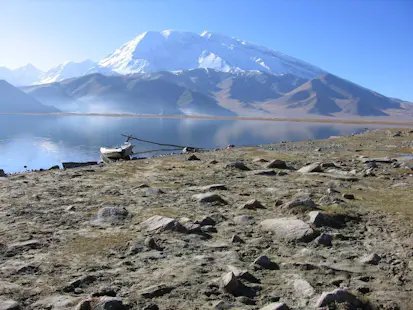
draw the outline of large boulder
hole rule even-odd
[[[284,218],[267,219],[261,222],[261,226],[264,231],[268,231],[273,232],[276,238],[283,239],[289,241],[302,241],[306,242],[310,241],[314,239],[316,235],[315,231],[309,225],[303,221],[294,217],[286,217]]]
[[[168,230],[178,231],[185,232],[185,228],[175,219],[157,215],[151,217],[145,221],[140,224],[145,227],[147,231],[152,232],[157,231],[155,232],[160,232]]]
[[[321,295],[316,304],[316,308],[323,307],[327,307],[334,304],[341,303],[346,303],[356,309],[361,308],[362,310],[364,306],[360,299],[346,290],[341,289],[337,289],[331,292],[325,292]]]

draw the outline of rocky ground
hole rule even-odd
[[[413,160],[405,155],[413,152],[413,132],[407,129],[370,131],[349,137],[333,137],[327,140],[287,143],[148,159],[75,169],[57,170],[0,177],[0,309],[144,309],[148,310],[197,309],[413,309]]]

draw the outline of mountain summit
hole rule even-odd
[[[190,32],[171,30],[165,30],[160,32],[149,31],[141,34],[101,60],[98,64],[101,67],[107,68],[121,74],[142,73],[146,72],[186,70],[197,68],[210,68],[226,72],[245,70],[256,70],[276,74],[284,74],[289,73],[306,79],[310,79],[325,73],[323,70],[302,61],[268,48],[246,42],[238,39],[207,31],[197,34]]]

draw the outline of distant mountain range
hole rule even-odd
[[[60,110],[54,107],[44,105],[35,99],[31,96],[20,90],[14,86],[3,80],[0,80],[0,112],[5,113],[44,113],[51,113],[60,112]]]
[[[404,109],[400,101],[384,96],[330,74],[325,74],[310,81],[290,74],[277,75],[256,71],[224,72],[212,69],[192,69],[187,71],[143,73],[126,76],[105,76],[101,74],[93,74],[56,83],[23,87],[23,90],[44,104],[51,105],[68,112],[121,113],[190,115],[265,116],[286,116],[290,117],[300,115],[343,116],[386,116],[392,111]]]
[[[412,106],[399,99],[389,98],[328,73],[317,67],[279,52],[234,38],[205,31],[201,34],[167,30],[159,32],[150,31],[139,35],[99,61],[68,62],[44,72],[30,65],[12,70],[0,66],[0,78],[19,87],[38,101],[68,112],[171,114],[244,115],[248,116],[309,117],[316,115],[327,117],[375,117],[392,115],[413,116]]]

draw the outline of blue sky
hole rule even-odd
[[[143,31],[172,29],[199,32],[207,30],[232,36],[275,49],[318,66],[330,72],[388,96],[392,96],[413,101],[413,0],[199,0],[0,0],[0,65],[14,68],[30,62],[42,69],[47,69],[60,63],[71,60],[79,61],[87,58],[98,60]]]

